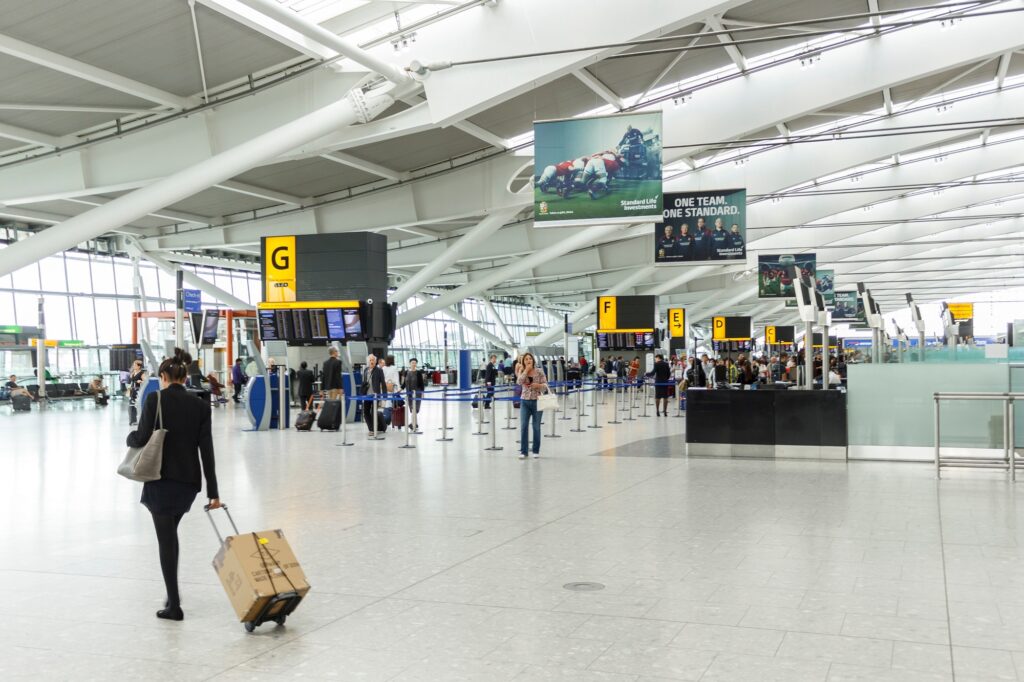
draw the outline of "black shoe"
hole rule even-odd
[[[178,607],[170,607],[157,611],[156,614],[157,618],[175,621],[182,621],[184,618],[184,614],[180,606]]]

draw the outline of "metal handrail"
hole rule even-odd
[[[1016,459],[1015,408],[1015,400],[1024,398],[1023,392],[934,392],[933,396],[934,404],[934,458],[936,478],[941,478],[941,468],[1005,468],[1009,473],[1011,481],[1015,481],[1017,465]],[[949,456],[942,458],[940,450],[940,406],[942,400],[962,400],[1001,401],[1003,405],[1003,457],[957,457]]]

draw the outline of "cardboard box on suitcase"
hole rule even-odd
[[[300,564],[281,530],[266,530],[255,533],[239,534],[224,538],[221,547],[213,561],[213,565],[241,622],[249,622],[257,619],[268,602],[278,594],[294,591],[304,598],[310,588]],[[271,612],[263,615],[265,619],[273,618],[276,614]],[[285,608],[285,602],[275,605]]]

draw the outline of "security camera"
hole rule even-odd
[[[366,304],[373,304],[373,300],[372,298],[368,298],[366,302],[368,303]]]

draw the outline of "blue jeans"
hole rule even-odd
[[[522,400],[520,404],[520,450],[523,455],[527,454],[528,447],[529,443],[528,438],[528,423],[532,415],[532,425],[533,443],[532,452],[539,455],[541,436],[541,426],[542,412],[537,409],[537,400]]]

